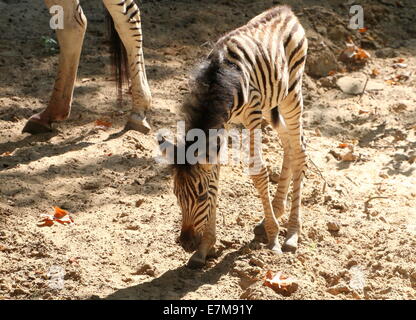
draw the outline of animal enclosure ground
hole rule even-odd
[[[35,136],[20,133],[27,119],[46,105],[52,89],[58,58],[41,37],[55,37],[49,26],[49,16],[41,0],[0,0],[1,11],[10,13],[0,17],[0,299],[240,299],[416,299],[416,136],[416,82],[414,74],[416,70],[416,4],[412,1],[362,1],[368,30],[360,32],[348,29],[349,10],[344,1],[288,1],[306,29],[310,45],[308,73],[304,81],[305,110],[304,123],[308,154],[311,160],[303,193],[303,233],[297,253],[275,256],[254,240],[252,230],[262,217],[261,202],[242,166],[224,166],[221,170],[217,225],[218,255],[201,270],[189,270],[184,266],[189,257],[176,242],[180,229],[180,213],[173,193],[169,169],[154,161],[155,137],[130,131],[122,132],[131,105],[127,94],[121,107],[116,104],[116,93],[111,77],[102,6],[99,0],[81,1],[89,23],[83,49],[70,119],[55,125],[54,133]],[[163,127],[174,129],[179,118],[176,110],[187,91],[187,81],[190,70],[210,49],[210,42],[281,1],[202,1],[141,1],[146,67],[153,98],[150,121],[154,131]],[[358,70],[344,70],[337,58],[349,35],[372,55],[366,65]],[[274,180],[279,171],[283,153],[277,135],[269,126],[264,131],[264,154]],[[298,289],[289,295],[283,295],[263,285],[263,279],[269,269],[298,279]],[[53,213],[53,205],[68,210],[76,223],[69,226],[58,224],[48,227],[38,227],[41,215]],[[348,95],[335,83],[344,76],[347,83],[369,79],[364,95]],[[53,288],[53,270],[63,271],[65,283],[61,289]],[[96,126],[96,120],[111,121],[111,128],[103,129]],[[281,242],[284,238],[286,216],[282,219]]]

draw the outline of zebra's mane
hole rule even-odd
[[[224,58],[224,53],[215,48],[210,55],[198,66],[194,72],[190,82],[190,92],[179,109],[186,123],[186,131],[193,129],[201,129],[208,136],[209,129],[218,129],[223,128],[226,121],[228,120],[234,100],[234,94],[241,92],[240,83],[240,73],[236,66]],[[189,168],[189,164],[176,164],[172,166],[176,169],[185,169]],[[188,140],[185,145],[185,149],[194,142]]]

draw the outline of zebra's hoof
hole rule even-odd
[[[187,267],[193,269],[199,269],[205,266],[206,262],[206,260],[204,257],[203,258],[199,252],[197,252],[193,255],[192,255],[187,264]]]
[[[254,227],[253,231],[256,236],[266,236],[266,233],[264,225],[264,220],[258,224]]]
[[[294,235],[287,237],[282,247],[282,251],[286,252],[290,252],[295,253],[297,249],[298,245],[298,238],[297,234],[294,234]]]
[[[150,132],[151,128],[146,119],[147,118],[142,118],[136,114],[132,114],[129,119],[125,127],[126,130],[132,130],[140,132],[144,134],[148,134]]]
[[[274,243],[271,243],[267,246],[269,250],[270,249],[273,252],[278,255],[282,254],[282,250],[279,244],[280,243],[278,243],[272,242]]]
[[[34,120],[30,119],[29,119],[26,124],[22,130],[22,133],[39,134],[48,133],[52,131],[52,127],[50,125],[44,124]]]

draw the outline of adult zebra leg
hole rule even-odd
[[[146,114],[151,104],[151,94],[147,80],[142,47],[142,35],[140,11],[134,0],[102,0],[113,19],[115,27],[125,47],[127,52],[133,104],[132,110],[126,128],[136,130],[146,134],[150,131],[150,127],[146,119]]]
[[[262,158],[261,147],[261,118],[253,121],[248,117],[246,122],[252,124],[252,128],[249,128],[250,134],[250,148],[249,173],[254,185],[260,196],[263,206],[265,216],[263,225],[268,241],[268,248],[275,252],[281,253],[281,249],[278,240],[279,225],[274,213],[269,194],[269,181],[268,172]]]
[[[64,29],[56,29],[56,32],[60,48],[59,62],[58,71],[52,95],[47,108],[41,112],[32,116],[28,121],[22,131],[33,134],[48,132],[51,131],[51,126],[52,122],[66,120],[70,113],[74,87],[84,36],[87,26],[87,20],[82,10],[78,0],[45,0],[45,3],[49,10],[54,5],[62,6],[64,15]]]

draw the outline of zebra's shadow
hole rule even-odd
[[[160,276],[148,282],[143,283],[126,288],[120,289],[104,298],[106,300],[178,300],[184,297],[187,293],[195,291],[201,286],[208,284],[214,285],[224,275],[230,272],[234,262],[255,240],[243,245],[240,249],[227,253],[213,268],[196,270],[183,266],[167,271]]]

